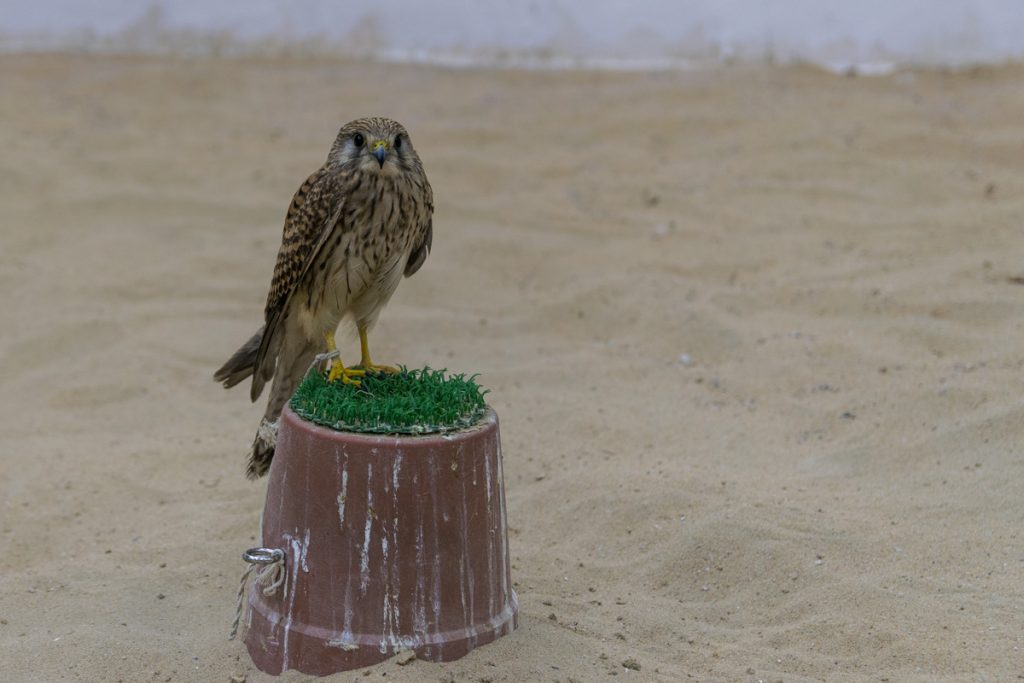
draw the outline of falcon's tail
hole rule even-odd
[[[253,336],[234,353],[222,367],[215,372],[213,377],[215,381],[222,382],[225,388],[231,388],[253,374],[255,370],[255,362],[264,332],[264,328],[260,328]]]
[[[276,445],[277,423],[269,421],[265,418],[262,419],[252,446],[246,472],[248,478],[254,480],[266,474],[270,467],[273,458]]]
[[[319,348],[305,340],[296,340],[297,346],[288,346],[281,355],[282,366],[275,375],[267,407],[259,427],[251,449],[247,470],[247,474],[250,479],[255,479],[267,473],[275,454],[278,421],[285,404],[291,397],[315,359]]]

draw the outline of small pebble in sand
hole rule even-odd
[[[684,353],[679,356],[677,360],[679,364],[685,367],[691,367],[695,364],[692,358],[689,354]]]

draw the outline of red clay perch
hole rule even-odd
[[[245,641],[256,667],[274,675],[291,668],[308,674],[323,675],[378,663],[403,650],[414,650],[419,659],[450,661],[515,629],[519,605],[510,579],[503,479],[497,416],[490,409],[477,427],[448,435],[394,437],[336,432],[305,421],[286,408],[282,416],[263,517],[263,546],[284,550],[286,577],[283,589],[268,597],[259,590],[250,591],[249,629]]]

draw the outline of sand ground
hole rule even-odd
[[[1024,676],[1024,291],[1024,165],[1024,67],[847,79],[804,68],[739,67],[663,74],[531,73],[451,70],[316,60],[141,59],[58,56],[0,56],[0,549],[0,652],[4,681],[227,681],[233,673],[264,682],[240,643],[227,641],[242,550],[256,537],[264,487],[242,476],[244,455],[263,407],[210,381],[211,372],[258,326],[287,201],[301,180],[321,163],[340,123],[364,114],[392,115],[409,127],[435,187],[435,251],[411,284],[402,285],[373,337],[379,360],[479,372],[502,421],[513,568],[523,610],[518,632],[453,664],[388,664],[328,680],[505,681],[1007,681]]]

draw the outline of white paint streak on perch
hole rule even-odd
[[[503,460],[500,439],[496,439],[495,449],[496,453],[499,503],[500,526],[503,536],[507,528],[503,476]],[[508,591],[509,582],[508,569],[508,555],[507,536],[499,540],[500,557],[498,559],[501,575],[502,601],[507,604],[510,598]]]
[[[493,480],[490,456],[488,455],[483,458],[484,464],[486,497],[487,501],[487,524],[488,536],[487,541],[488,567],[490,586],[488,593],[488,602],[489,614],[494,614],[496,593],[495,586],[498,578],[495,563],[495,544],[499,539],[495,538],[494,521],[492,502],[492,490]]]
[[[348,479],[347,461],[341,472],[341,490],[337,499],[338,505],[339,522],[341,530],[344,532],[345,526],[345,511],[347,495]]]
[[[373,490],[372,486],[373,472],[373,465],[369,464],[367,470],[367,507],[364,531],[364,538],[361,550],[360,569],[360,586],[361,594],[365,595],[367,589],[369,584],[369,556],[372,531],[373,502]]]
[[[391,462],[392,468],[389,490],[385,478],[385,491],[390,490],[392,518],[390,528],[390,542],[387,520],[382,518],[383,532],[381,536],[382,562],[382,618],[384,630],[378,647],[382,654],[402,649],[404,641],[400,635],[395,634],[400,631],[400,586],[398,528],[397,510],[398,502],[399,477],[402,465],[402,453],[397,451]]]
[[[403,456],[396,443],[396,453],[393,461],[391,494],[392,496],[391,543],[393,555],[391,564],[386,564],[390,578],[389,584],[385,586],[385,599],[391,600],[391,614],[392,620],[390,628],[392,635],[392,648],[394,652],[404,646],[400,636],[395,637],[393,632],[401,630],[401,615],[400,611],[401,599],[400,545],[398,539],[398,518],[399,502],[398,498],[399,482],[399,476],[402,466]]]
[[[461,479],[462,497],[461,502],[461,531],[463,539],[468,540],[462,544],[462,556],[460,560],[460,590],[467,637],[471,637],[474,612],[474,576],[469,549],[468,511],[466,502],[467,496],[466,479],[464,475]]]
[[[335,647],[345,651],[354,651],[360,649],[358,644],[347,639],[345,635],[343,635],[339,638],[327,641],[328,647]]]
[[[293,620],[293,614],[298,582],[298,572],[301,567],[305,572],[309,571],[306,562],[306,554],[308,550],[310,531],[306,529],[303,541],[297,538],[299,531],[296,527],[294,534],[282,534],[291,547],[291,562],[288,563],[291,575],[286,586],[287,590],[285,595],[288,605],[286,611],[283,636],[283,670],[290,669],[289,652],[289,641],[290,631]]]
[[[432,504],[432,538],[433,542],[432,557],[432,577],[433,581],[432,590],[432,599],[433,621],[435,625],[439,623],[441,607],[441,576],[439,539],[438,506]],[[432,497],[436,494],[438,482],[438,464],[435,460],[431,468],[430,492]]]
[[[426,595],[427,591],[426,582],[426,569],[424,561],[425,544],[424,535],[424,521],[421,507],[417,506],[416,535],[415,547],[416,559],[416,585],[414,597],[414,603],[415,607],[413,628],[416,635],[421,637],[426,635]],[[417,485],[415,477],[412,484]]]
[[[389,587],[389,581],[390,569],[388,559],[388,552],[389,546],[387,534],[381,534],[383,588],[382,592],[383,598],[383,614],[382,612],[383,633],[379,645],[381,654],[388,652],[388,644],[393,638],[393,609]]]

